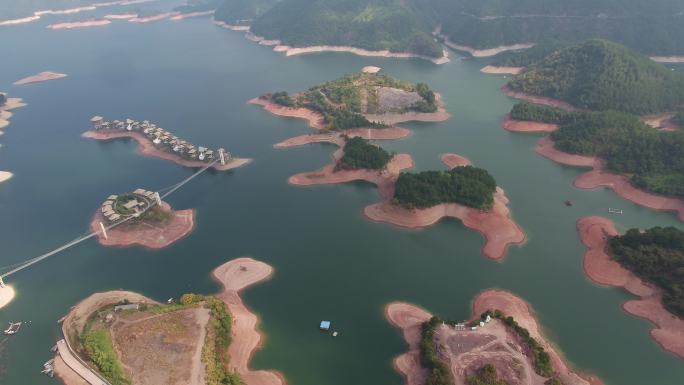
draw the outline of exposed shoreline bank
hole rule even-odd
[[[106,141],[121,138],[130,138],[136,140],[139,144],[137,152],[142,155],[161,159],[171,161],[182,166],[194,168],[207,167],[207,162],[190,160],[183,159],[178,155],[157,149],[152,142],[139,132],[129,131],[119,131],[89,130],[80,135],[85,138]],[[224,165],[217,163],[211,167],[218,171],[225,171],[241,167],[253,161],[247,158],[233,158]]]
[[[620,287],[641,299],[626,301],[622,307],[627,313],[646,320],[655,326],[650,332],[651,337],[664,349],[684,359],[684,320],[680,319],[669,312],[662,305],[662,292],[657,288],[644,282],[632,272],[622,266],[608,255],[606,251],[608,237],[619,235],[612,221],[605,218],[594,216],[580,218],[577,222],[577,230],[581,240],[587,248],[583,258],[583,268],[588,278],[597,284],[614,287]]]
[[[482,234],[486,241],[482,249],[482,254],[488,258],[499,261],[504,259],[510,246],[523,244],[526,239],[525,233],[511,217],[508,205],[509,201],[503,189],[498,186],[494,196],[494,206],[488,211],[483,211],[465,206],[457,203],[445,203],[423,209],[411,209],[393,204],[389,201],[391,194],[382,202],[367,206],[363,211],[365,216],[372,221],[388,223],[395,226],[413,229],[428,227],[437,223],[446,217],[452,217],[460,220],[465,227],[472,229]],[[470,164],[469,160],[456,154],[446,154],[442,156],[442,160],[448,167],[456,167]],[[391,191],[393,195],[395,178],[392,183]]]
[[[559,100],[547,97],[527,94],[522,92],[518,92],[510,89],[507,85],[501,86],[501,91],[507,96],[517,99],[526,101],[535,104],[558,108],[567,112],[581,111],[580,109],[574,106],[569,103]]]
[[[195,210],[193,209],[174,211],[166,202],[162,202],[161,209],[167,213],[169,217],[161,224],[142,221],[144,223],[125,223],[107,231],[107,239],[100,231],[100,222],[105,222],[100,212],[96,214],[91,222],[90,227],[91,232],[98,232],[97,239],[98,243],[103,246],[112,247],[122,247],[141,246],[146,248],[156,250],[167,247],[192,233],[195,227]]]
[[[256,370],[250,370],[249,365],[255,351],[261,347],[263,337],[258,328],[259,318],[245,306],[240,296],[241,292],[247,288],[260,282],[270,279],[273,273],[273,268],[269,265],[251,258],[242,257],[225,263],[213,270],[211,274],[213,279],[222,285],[222,291],[216,296],[223,300],[233,318],[233,323],[231,331],[232,337],[228,350],[229,360],[229,369],[238,373],[246,385],[287,385],[284,377],[276,371]]]
[[[30,76],[26,77],[22,79],[18,80],[13,83],[15,85],[22,85],[35,83],[42,82],[59,79],[67,77],[66,74],[48,71],[46,71]]]
[[[479,70],[483,73],[488,74],[511,75],[516,75],[520,73],[524,70],[524,67],[518,67],[498,66],[488,65]]]
[[[527,329],[532,337],[539,343],[550,356],[552,368],[564,385],[579,385],[602,384],[598,378],[581,374],[570,368],[552,344],[541,333],[542,328],[531,307],[527,302],[511,293],[500,289],[488,289],[478,294],[473,300],[471,320],[479,319],[480,314],[486,311],[500,310],[509,316],[513,317],[519,325]],[[409,351],[394,359],[394,368],[404,376],[407,385],[423,385],[427,376],[427,370],[422,367],[420,360],[420,343],[422,335],[421,329],[422,323],[427,321],[433,316],[429,312],[417,306],[408,303],[394,302],[387,305],[385,309],[385,316],[389,323],[402,330]],[[475,348],[477,339],[481,332],[466,330],[461,332],[473,337],[463,347],[459,347],[460,356],[469,355],[467,362],[478,361],[478,352],[486,363],[488,352],[477,350],[469,351],[468,346]],[[460,365],[450,360],[460,358],[448,352],[441,352],[442,360],[445,355],[449,356],[445,365],[450,367],[452,375],[456,374],[452,365]],[[438,326],[436,333],[440,334],[439,341],[446,340],[440,333],[449,333],[448,326]],[[466,373],[459,370],[455,383],[465,383]],[[487,325],[481,330],[485,331],[496,325]],[[527,378],[526,383],[538,383],[531,378]],[[439,345],[446,350],[454,349],[445,346]],[[543,379],[535,374],[530,374],[536,378]]]
[[[261,45],[274,46],[273,51],[283,53],[287,56],[293,56],[307,54],[329,52],[341,52],[354,54],[359,56],[374,57],[397,58],[416,58],[430,61],[438,66],[449,62],[448,51],[444,50],[441,57],[435,58],[422,55],[405,52],[392,52],[388,50],[370,50],[349,46],[335,46],[327,45],[299,47],[292,47],[284,44],[279,40],[274,39],[270,40],[254,34],[250,32],[250,26],[246,25],[231,25],[222,21],[214,20],[214,24],[222,28],[234,31],[245,32],[245,38]]]

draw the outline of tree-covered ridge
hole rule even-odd
[[[511,119],[560,124],[559,129],[550,134],[557,149],[568,153],[601,157],[606,161],[606,169],[629,176],[634,184],[646,190],[667,195],[684,196],[684,134],[681,130],[673,131],[660,131],[645,124],[635,115],[613,111],[597,112],[567,112],[555,108],[518,102],[511,110]]]
[[[673,227],[655,227],[642,232],[637,229],[630,229],[624,235],[611,238],[608,247],[610,254],[622,265],[633,272],[642,279],[658,286],[663,290],[662,302],[666,309],[684,320],[684,232]]]
[[[499,55],[492,65],[506,67],[525,67],[542,60],[554,52],[559,50],[567,46],[568,44],[553,40],[555,41],[545,41],[537,44],[530,48],[517,51],[506,52]]]
[[[391,159],[391,155],[385,150],[379,146],[370,144],[369,141],[360,137],[355,137],[351,138],[346,138],[346,143],[344,149],[344,154],[335,168],[341,170],[366,169],[380,170],[384,168]]]
[[[530,94],[549,97],[565,101],[581,108],[604,111],[609,109],[638,114],[646,114],[672,110],[684,104],[684,76],[665,67],[620,45],[603,40],[590,40],[583,43],[556,51],[542,60],[527,67],[525,71],[509,82],[508,86],[513,90]]]
[[[383,124],[371,122],[363,115],[368,114],[381,114],[386,112],[399,113],[405,113],[409,111],[426,112],[435,112],[438,108],[436,97],[433,91],[425,84],[420,83],[416,84],[400,80],[390,76],[382,74],[355,73],[313,87],[306,91],[293,96],[283,91],[270,94],[271,101],[284,106],[293,108],[300,107],[307,108],[322,114],[328,129],[337,130],[360,127],[381,128]],[[391,97],[386,97],[389,93]]]
[[[214,16],[215,19],[231,25],[249,25],[255,19],[262,15],[280,0],[224,0],[217,9]]]
[[[417,173],[411,173],[405,172],[401,173],[396,183],[394,197],[394,202],[407,207],[426,208],[445,203],[458,203],[470,207],[483,210],[488,210],[493,206],[496,183],[494,179],[486,170],[470,166],[457,167],[447,171],[425,171]]]
[[[392,0],[281,0],[264,11],[264,7],[251,6],[233,14],[245,19],[254,18],[250,28],[256,34],[271,39],[279,39],[284,44],[296,47],[327,45],[350,46],[372,50],[388,50],[394,52],[407,52],[430,57],[442,57],[442,47],[431,37],[430,32],[432,27],[411,5],[412,1]],[[232,22],[239,18],[226,11],[217,13],[217,19]],[[250,3],[260,3],[265,6],[264,0],[251,0]],[[262,14],[250,11],[253,9],[262,10]]]
[[[453,385],[454,382],[450,368],[440,359],[434,337],[436,327],[442,324],[443,320],[438,317],[434,316],[428,321],[423,323],[421,329],[421,340],[419,345],[421,366],[429,371],[425,383],[427,385]]]

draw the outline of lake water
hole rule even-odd
[[[97,142],[79,137],[92,117],[148,119],[195,143],[225,148],[256,161],[231,173],[204,173],[168,199],[176,209],[197,208],[198,226],[192,235],[164,250],[103,248],[91,240],[9,278],[18,295],[10,305],[0,311],[0,325],[12,320],[32,321],[16,337],[0,340],[0,383],[6,385],[57,384],[39,372],[59,334],[57,322],[74,303],[96,291],[125,288],[162,300],[188,292],[214,293],[219,289],[209,276],[211,270],[229,259],[249,255],[275,266],[274,278],[243,293],[246,304],[261,317],[266,346],[254,356],[253,367],[280,370],[293,385],[398,385],[404,383],[390,363],[406,349],[401,334],[384,320],[383,307],[392,300],[416,303],[445,318],[469,318],[471,300],[478,292],[495,286],[510,290],[532,303],[547,333],[571,363],[614,385],[671,385],[684,383],[684,364],[649,339],[650,324],[623,313],[620,305],[631,297],[621,290],[600,287],[588,281],[580,267],[584,250],[574,226],[577,219],[586,215],[608,215],[608,207],[624,209],[624,215],[612,216],[619,229],[680,224],[672,214],[653,212],[621,199],[610,191],[573,189],[571,181],[583,171],[558,165],[532,152],[538,136],[513,134],[500,129],[500,120],[514,102],[498,92],[505,79],[478,72],[489,60],[463,60],[453,51],[451,64],[437,66],[425,61],[366,58],[345,54],[322,54],[289,58],[243,39],[242,34],[217,28],[207,18],[137,25],[119,21],[104,27],[55,31],[44,28],[46,23],[67,19],[54,17],[31,24],[1,28],[3,53],[0,68],[0,89],[29,103],[16,112],[0,141],[0,169],[13,171],[16,177],[0,185],[0,265],[6,265],[44,253],[86,232],[92,215],[107,195],[139,188],[160,189],[173,184],[194,172],[169,162],[137,155],[135,142]],[[510,197],[513,216],[530,238],[522,247],[513,247],[502,264],[481,256],[482,236],[451,219],[425,230],[409,231],[364,220],[361,209],[379,200],[375,187],[363,183],[305,188],[287,185],[287,176],[327,165],[334,147],[323,144],[276,151],[272,145],[286,138],[310,132],[304,121],[278,118],[245,101],[266,92],[280,90],[294,92],[357,70],[366,65],[377,65],[393,76],[427,83],[442,94],[452,119],[440,124],[404,124],[415,132],[405,140],[381,143],[388,150],[412,154],[417,170],[442,169],[439,154],[455,151],[490,171]],[[45,70],[67,73],[67,79],[20,87],[11,85],[15,80]],[[332,339],[317,330],[319,320],[331,320],[340,337]],[[571,208],[562,203],[568,198],[575,203]]]

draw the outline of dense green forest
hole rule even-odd
[[[430,33],[431,26],[411,8],[411,1],[393,0],[282,0],[274,5],[251,23],[252,31],[258,35],[281,40],[284,44],[297,47],[323,45],[352,46],[372,50],[388,50],[394,52],[407,52],[430,57],[442,57],[442,48],[433,38]]]
[[[419,344],[421,365],[428,370],[428,374],[425,385],[453,385],[453,380],[451,372],[447,366],[439,357],[436,344],[434,338],[435,328],[444,322],[438,317],[433,316],[430,320],[422,324],[421,333],[421,340]]]
[[[673,71],[623,46],[603,40],[594,39],[556,51],[542,60],[527,67],[525,71],[511,80],[508,85],[512,90],[563,100],[581,108],[601,111],[610,109],[638,114],[646,114],[672,110],[684,104],[684,75]]]
[[[415,84],[397,79],[388,75],[380,74],[355,73],[313,87],[306,91],[295,96],[291,96],[285,91],[276,92],[270,95],[265,95],[273,102],[288,107],[304,107],[320,113],[324,116],[327,129],[338,130],[361,127],[376,128],[382,128],[386,125],[369,121],[364,115],[386,112],[404,113],[409,111],[428,112],[434,112],[438,108],[435,93],[425,84],[421,83]],[[379,88],[391,88],[416,94],[421,99],[414,103],[404,105],[400,103],[389,107],[382,105],[379,95]]]
[[[647,190],[668,195],[684,196],[684,134],[681,130],[673,131],[659,131],[645,124],[635,115],[613,111],[595,112],[566,112],[555,108],[518,102],[511,110],[511,119],[525,120],[559,124],[559,129],[551,134],[557,149],[568,153],[597,156],[606,160],[606,167],[612,171],[630,176],[632,183]]]
[[[417,173],[402,172],[397,180],[394,197],[394,202],[407,207],[427,208],[443,203],[459,203],[473,208],[488,210],[493,206],[493,195],[496,190],[496,183],[494,179],[486,170],[470,166],[454,168],[448,171],[425,171]]]
[[[567,46],[567,43],[563,43],[558,41],[545,41],[535,45],[531,48],[522,50],[505,52],[499,55],[492,65],[496,66],[519,67],[525,67],[535,63],[543,59],[552,53],[561,49]]]
[[[355,137],[351,138],[347,138],[344,150],[344,154],[337,165],[336,169],[350,170],[351,169],[372,169],[376,170],[383,169],[391,159],[391,155],[384,149],[376,145],[370,144],[369,141],[360,137]]]
[[[611,238],[608,249],[613,258],[644,280],[653,283],[663,290],[662,302],[667,310],[684,319],[684,232],[673,227],[655,227],[642,232],[638,229],[630,229],[624,235]]]
[[[680,0],[654,0],[647,2],[634,0],[385,0],[223,0],[224,4],[218,10],[217,19],[233,24],[240,20],[252,24],[255,33],[273,39],[280,39],[286,44],[296,46],[325,45],[348,45],[370,49],[388,49],[392,51],[406,51],[433,57],[441,56],[441,47],[431,38],[431,33],[439,24],[443,34],[456,43],[477,48],[488,48],[519,43],[543,43],[550,39],[567,44],[573,44],[591,38],[601,38],[615,41],[648,55],[669,55],[684,54],[684,6]]]

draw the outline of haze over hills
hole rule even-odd
[[[684,104],[684,76],[680,73],[671,71],[665,67],[623,46],[605,40],[593,39],[577,45],[568,47],[554,52],[542,60],[527,67],[526,71],[514,78],[508,85],[512,90],[534,95],[544,96],[565,101],[577,107],[594,110],[614,110],[639,114],[654,113],[673,110]]]

